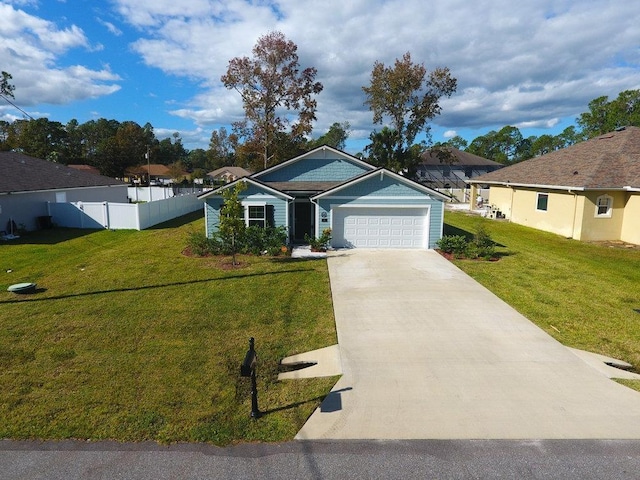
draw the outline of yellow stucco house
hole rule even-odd
[[[472,185],[471,199],[476,199],[475,189],[482,185],[490,185],[489,203],[505,215],[510,221],[582,241],[595,241],[616,240],[640,245],[640,127],[622,127],[615,131],[536,158],[519,163],[475,178],[469,181]]]

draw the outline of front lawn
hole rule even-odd
[[[333,378],[277,382],[277,364],[282,357],[337,343],[326,261],[243,256],[241,268],[230,268],[229,259],[188,257],[182,254],[189,232],[204,230],[202,215],[194,215],[159,228],[142,231],[88,231],[58,229],[33,233],[18,241],[0,243],[0,438],[155,440],[160,442],[199,441],[227,444],[239,441],[277,441],[291,439],[337,380]],[[250,419],[250,387],[248,379],[239,378],[239,367],[253,335],[259,359],[258,375],[259,405],[265,416],[257,421]],[[5,291],[11,283],[36,282],[40,291],[31,295],[17,295]]]
[[[625,360],[635,366],[636,371],[640,373],[640,249],[622,248],[580,242],[507,222],[486,219],[460,212],[447,212],[445,216],[445,235],[472,234],[482,225],[501,246],[498,251],[502,258],[496,262],[484,262],[455,259],[455,264],[565,345]],[[633,382],[637,388],[640,382]]]

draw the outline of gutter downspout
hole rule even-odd
[[[510,224],[512,222],[513,210],[514,197],[515,193],[515,189],[507,183],[507,185],[511,190],[510,209],[510,213],[509,220]]]
[[[571,238],[574,239],[575,233],[576,220],[577,210],[577,200],[578,196],[576,192],[569,190],[569,194],[570,193],[574,195],[574,207],[573,218],[572,227]]]

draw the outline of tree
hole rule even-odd
[[[341,123],[336,122],[332,124],[328,131],[317,139],[309,143],[310,150],[319,146],[326,145],[330,146],[339,150],[344,150],[346,146],[346,141],[349,136],[350,125],[348,121]]]
[[[394,158],[394,163],[400,166],[400,170],[412,176],[420,159],[411,154],[417,150],[411,148],[418,134],[422,132],[428,133],[429,128],[425,128],[427,123],[442,112],[438,101],[444,96],[450,97],[457,89],[457,80],[452,77],[448,68],[437,68],[430,72],[421,64],[414,64],[408,51],[400,60],[396,59],[393,67],[386,67],[383,63],[376,61],[371,74],[370,87],[361,87],[366,95],[365,103],[373,113],[374,124],[382,124],[385,119],[389,119],[391,130],[395,132],[393,138],[387,137],[387,140],[394,140],[388,147],[387,157]]]
[[[16,120],[14,123],[14,130],[16,134],[14,148],[18,148],[28,155],[43,159],[59,162],[65,164],[67,163],[64,157],[67,134],[62,124],[45,118],[40,118],[33,120]]]
[[[228,134],[226,127],[221,127],[217,130],[213,130],[210,140],[209,147],[207,154],[209,161],[210,168],[214,170],[222,167],[235,165],[236,157],[236,151],[239,141],[238,136],[234,133]]]
[[[627,90],[620,93],[615,100],[609,101],[607,96],[601,96],[591,101],[588,106],[590,111],[581,114],[577,122],[586,138],[590,138],[607,133],[616,129],[616,128],[631,125],[636,126],[640,126],[640,90]]]
[[[230,60],[226,74],[220,78],[226,88],[238,90],[242,98],[246,122],[244,126],[260,147],[264,168],[278,160],[271,158],[274,140],[277,133],[289,131],[291,136],[303,136],[311,132],[317,104],[313,96],[321,92],[323,88],[322,83],[314,81],[317,73],[316,68],[310,67],[300,71],[296,44],[289,40],[280,32],[273,32],[259,38],[253,49],[253,58],[237,57]],[[297,121],[291,124],[289,119],[292,112],[297,112]]]
[[[465,151],[504,164],[514,163],[531,157],[531,139],[524,139],[521,133],[517,127],[509,126],[505,126],[497,132],[493,130],[482,136],[476,137]]]
[[[219,225],[218,231],[222,240],[229,248],[232,253],[232,264],[237,266],[236,255],[238,250],[237,239],[241,235],[245,228],[244,215],[244,210],[241,202],[239,196],[246,188],[246,182],[240,181],[232,188],[222,190],[223,204],[220,210]]]
[[[15,86],[10,83],[11,78],[12,80],[12,75],[7,72],[3,71],[1,73],[2,78],[0,80],[0,95],[7,97],[15,98],[14,96]]]

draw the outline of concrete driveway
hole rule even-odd
[[[434,251],[388,250],[354,250],[333,252],[328,259],[343,375],[330,394],[297,435],[296,439],[640,439],[640,394],[616,383],[597,371]]]

